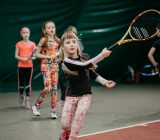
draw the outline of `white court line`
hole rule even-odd
[[[138,126],[148,126],[148,124],[158,122],[160,122],[160,120],[153,120],[155,121],[151,121],[138,124],[128,126],[124,127],[117,128],[104,131],[102,131],[94,133],[87,134],[78,136],[80,139],[80,137],[84,137],[94,135],[100,134],[108,132],[120,130],[128,128],[130,128]]]

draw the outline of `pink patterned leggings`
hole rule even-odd
[[[91,100],[92,95],[91,94],[87,94],[79,97],[66,97],[65,104],[63,108],[62,116],[61,121],[62,129],[65,131],[70,131],[70,134],[69,139],[71,140],[75,140],[77,137],[83,122],[85,115],[87,112],[90,106]]]

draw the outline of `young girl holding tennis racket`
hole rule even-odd
[[[28,27],[24,27],[20,29],[20,34],[22,38],[22,40],[17,43],[16,46],[15,54],[15,58],[18,59],[18,68],[17,72],[18,76],[18,83],[19,99],[19,103],[21,107],[31,108],[29,100],[31,91],[31,85],[33,69],[33,65],[32,58],[35,59],[32,57],[32,53],[36,47],[35,43],[29,40],[30,34],[30,29]],[[25,89],[26,96],[24,96],[24,91]]]
[[[68,79],[67,81],[68,77],[68,74],[64,71],[62,69],[60,77],[60,81],[61,95],[61,101],[62,107],[64,104],[66,91],[68,83]],[[80,45],[80,49],[82,52],[84,48],[82,42],[80,37],[79,39],[78,32],[75,26],[70,26],[65,30],[65,34],[66,32],[70,33],[73,33],[78,36]]]
[[[36,55],[37,57],[41,59],[41,72],[43,76],[44,84],[44,88],[41,93],[36,102],[34,106],[32,106],[33,115],[40,116],[40,107],[43,102],[48,94],[50,93],[51,95],[51,113],[50,118],[52,119],[56,119],[57,117],[56,111],[57,101],[57,93],[58,75],[58,65],[57,61],[59,46],[60,46],[59,41],[60,41],[58,37],[56,35],[56,28],[54,22],[50,21],[46,21],[48,22],[43,23],[42,30],[42,38],[41,38],[37,48]]]
[[[82,125],[82,123],[91,103],[92,94],[91,87],[90,78],[92,78],[103,85],[108,88],[111,88],[115,86],[115,82],[108,80],[106,80],[96,73],[93,68],[96,64],[102,60],[110,55],[111,51],[108,51],[106,48],[102,50],[102,52],[97,56],[90,60],[83,54],[80,52],[78,37],[73,33],[64,33],[62,36],[61,41],[61,45],[64,58],[63,61],[62,67],[64,71],[68,73],[68,80],[69,82],[66,94],[66,98],[62,113],[61,123],[63,131],[65,132],[62,132],[59,139],[62,140],[76,140],[78,134]]]

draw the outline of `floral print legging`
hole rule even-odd
[[[57,92],[58,76],[58,71],[52,72],[48,72],[44,71],[42,72],[44,83],[44,88],[41,93],[38,99],[37,100],[35,105],[38,107],[40,107],[40,106],[43,102],[47,96],[48,93],[52,94],[51,95],[51,108],[53,108],[57,106],[57,95],[58,97],[57,93],[59,92]]]
[[[65,131],[70,131],[70,134],[69,139],[72,140],[72,139],[75,140],[77,137],[83,122],[85,115],[87,112],[90,106],[91,100],[92,95],[91,94],[87,94],[82,96],[76,97],[66,97],[65,103],[63,109],[61,121],[62,129]]]

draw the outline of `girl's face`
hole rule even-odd
[[[23,28],[22,28],[20,33],[22,38],[24,39],[22,40],[29,40],[30,35],[30,31],[29,28],[25,27]]]
[[[77,57],[77,53],[79,44],[78,43],[76,39],[72,38],[70,39],[65,39],[63,43],[63,47],[66,54],[67,53],[68,56],[73,56]]]
[[[45,26],[45,33],[48,35],[55,35],[55,30],[56,32],[55,25],[55,24],[51,22],[48,22]]]

